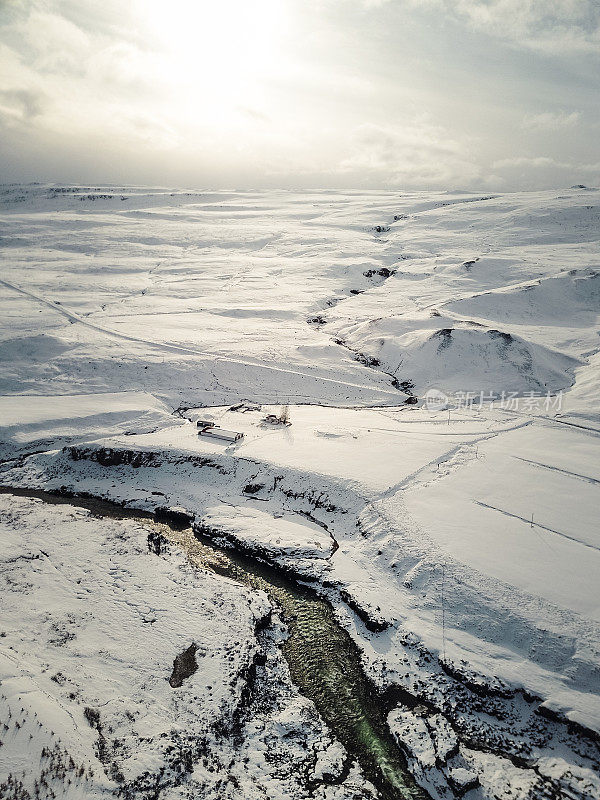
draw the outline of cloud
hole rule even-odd
[[[75,12],[77,7],[65,0],[56,0],[49,12],[47,3],[32,0],[18,4],[22,12],[3,19],[0,25],[0,63],[5,87],[0,94],[0,110],[4,123],[29,135],[33,130],[50,135],[68,132],[69,136],[84,137],[89,141],[98,132],[121,142],[128,140],[132,147],[142,145],[160,150],[175,147],[180,141],[167,118],[154,108],[167,92],[161,69],[160,56],[118,35],[107,35],[107,23],[93,30],[100,4],[88,4],[88,17],[79,12],[76,23],[60,12]],[[118,8],[113,4],[114,19],[119,19]]]
[[[215,2],[209,26],[200,0],[93,0],[12,0],[0,16],[0,124],[4,142],[11,142],[14,163],[31,164],[30,153],[38,153],[42,178],[59,180],[75,171],[74,153],[79,153],[83,180],[106,179],[105,169],[148,182],[165,182],[167,171],[201,183],[209,177],[236,185],[297,185],[298,176],[315,186],[405,186],[415,188],[520,188],[594,181],[592,136],[596,124],[586,62],[580,55],[598,45],[598,7],[589,0],[310,0],[271,0],[289,12],[255,44],[244,23],[244,0],[226,0],[227,13]],[[547,59],[513,54],[514,64],[499,39],[530,50],[570,53],[571,61],[544,72]],[[476,47],[451,50],[446,44],[464,40],[466,26],[481,33],[470,36]],[[482,45],[492,56],[479,72]],[[432,15],[442,16],[442,25],[432,25]]]
[[[522,124],[524,128],[529,129],[556,130],[566,129],[576,127],[581,119],[581,113],[576,111],[571,112],[561,111],[556,112],[544,112],[539,114],[527,115],[524,118]]]
[[[80,74],[92,44],[89,36],[69,20],[57,14],[44,11],[32,10],[30,14],[15,27],[15,32],[22,40],[21,53],[35,68],[46,73],[65,73]]]
[[[237,110],[241,114],[253,121],[266,124],[271,122],[269,115],[257,109],[252,107],[242,106],[238,106]]]
[[[38,92],[22,89],[11,89],[7,90],[0,90],[0,113],[14,119],[29,121],[40,115],[43,110],[43,96]]]
[[[437,9],[466,22],[473,28],[506,40],[523,47],[551,54],[578,52],[600,53],[600,5],[597,0],[407,0],[415,7],[423,8],[427,6]]]
[[[553,188],[581,183],[592,185],[597,185],[600,181],[600,162],[594,163],[580,163],[564,160],[560,160],[545,156],[516,156],[495,161],[491,166],[503,178],[507,185],[527,189],[534,189]]]
[[[519,156],[508,158],[498,160],[492,163],[492,168],[497,169],[504,169],[508,167],[514,167],[545,168],[550,167],[562,169],[572,169],[576,166],[568,162],[561,162],[549,157],[542,156],[532,157]]]
[[[364,124],[357,127],[351,136],[351,151],[339,164],[340,172],[361,173],[390,186],[424,186],[434,188],[447,187],[451,185],[467,186],[482,182],[480,168],[469,156],[467,145],[452,138],[444,129],[425,120],[416,120],[405,124],[392,127],[372,124]]]

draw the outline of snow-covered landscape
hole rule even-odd
[[[0,362],[0,796],[8,798],[308,798],[327,800],[406,797],[587,800],[600,797],[600,400],[600,193],[594,188],[505,193],[361,191],[194,191],[109,185],[10,184],[0,188]],[[374,764],[376,746],[338,718],[321,686],[324,668],[305,670],[287,637],[304,622],[285,605],[297,585],[324,603],[314,613],[331,613],[346,653],[384,723],[383,740],[396,744],[408,775],[405,790]],[[262,575],[260,585],[213,566],[212,556],[227,564],[228,553]],[[244,435],[234,440],[215,436],[221,429]],[[339,708],[354,699],[339,690]]]

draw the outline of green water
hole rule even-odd
[[[246,585],[264,590],[279,608],[290,633],[282,647],[293,680],[303,694],[312,700],[333,733],[358,760],[367,776],[378,788],[383,798],[426,798],[426,793],[417,786],[407,770],[405,759],[389,732],[379,698],[363,672],[358,648],[348,633],[338,622],[328,601],[318,596],[314,590],[298,584],[278,571],[239,553],[218,549],[203,537],[199,543],[210,552],[210,557],[201,561],[219,574],[226,575]]]
[[[290,633],[282,647],[293,680],[303,694],[313,702],[334,735],[359,762],[365,775],[376,786],[383,800],[427,798],[427,794],[417,786],[406,767],[406,763],[387,726],[381,701],[362,669],[359,649],[348,633],[337,621],[330,603],[310,588],[297,583],[285,574],[246,555],[219,547],[205,537],[191,538],[189,531],[185,535],[179,534],[179,542],[194,560],[218,574],[229,577],[247,586],[264,590],[279,608]],[[0,492],[40,498],[51,503],[66,503],[86,508],[101,516],[136,519],[162,532],[168,529],[164,524],[155,522],[148,513],[129,509],[101,500],[62,497],[40,491],[0,488]],[[176,528],[168,526],[177,541]]]

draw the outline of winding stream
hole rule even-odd
[[[311,588],[298,583],[280,571],[249,556],[217,545],[204,536],[194,535],[191,529],[156,521],[149,512],[125,508],[104,500],[61,496],[38,490],[25,490],[0,487],[0,492],[41,499],[52,504],[68,504],[87,509],[100,516],[136,520],[183,548],[193,562],[247,586],[265,591],[274,604],[278,606],[290,635],[281,646],[293,680],[303,694],[312,700],[333,734],[360,764],[366,777],[376,786],[383,800],[425,800],[428,796],[416,783],[408,771],[404,757],[394,740],[386,723],[384,704],[365,675],[362,668],[359,648],[337,620],[331,604]]]

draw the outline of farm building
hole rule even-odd
[[[223,429],[217,426],[211,425],[212,426],[200,429],[198,435],[230,442],[234,442],[242,440],[244,433]]]

